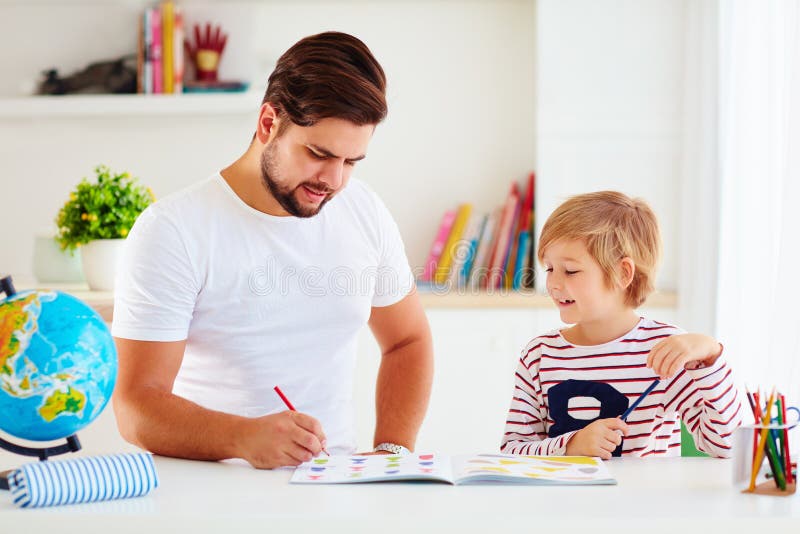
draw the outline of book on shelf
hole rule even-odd
[[[433,275],[433,281],[438,284],[445,283],[448,279],[450,273],[450,269],[466,227],[472,211],[472,205],[468,203],[460,205],[458,210],[449,235]]]
[[[164,92],[163,32],[162,26],[163,22],[161,9],[157,8],[152,8],[150,17],[151,31],[151,58],[153,78],[152,83],[152,93],[156,94],[160,94]]]
[[[140,27],[137,55],[139,63],[137,67],[137,91],[144,94],[158,94],[181,93],[183,89],[184,57],[184,39],[183,16],[181,9],[170,0],[167,0],[155,7],[144,9],[138,23]]]
[[[533,267],[535,263],[534,214],[535,185],[534,174],[530,173],[526,183],[522,188],[513,180],[503,205],[488,213],[476,213],[471,203],[462,203],[456,210],[447,210],[440,222],[419,282],[429,282],[439,285],[447,283],[452,287],[469,287],[475,289],[506,289],[511,290],[532,289],[534,285]]]
[[[335,456],[316,458],[297,467],[290,480],[294,484],[340,484],[413,481],[418,482],[436,482],[454,485],[481,484],[537,485],[547,486],[560,485],[612,485],[617,483],[606,465],[600,458],[581,456],[522,456],[495,454],[466,455],[422,454],[413,453],[408,455]]]
[[[528,215],[527,226],[529,233],[529,237],[527,245],[528,252],[527,257],[527,264],[521,282],[523,288],[533,289],[535,285],[535,268],[537,264],[536,239],[535,216],[535,172],[529,172],[526,194],[526,211]]]
[[[471,253],[470,251],[474,239],[479,229],[480,215],[473,212],[470,216],[463,233],[456,246],[453,252],[452,266],[451,266],[447,281],[451,286],[455,286],[460,283],[462,271],[467,260]]]
[[[433,276],[455,219],[456,215],[456,210],[447,210],[444,214],[441,220],[437,233],[433,242],[427,259],[423,269],[422,280],[428,282],[433,281]]]
[[[472,268],[477,256],[479,244],[488,222],[489,216],[485,214],[481,215],[474,214],[473,217],[479,217],[477,225],[469,243],[469,248],[462,267],[458,277],[457,282],[461,287],[465,287],[470,279]]]
[[[504,276],[500,283],[504,289],[511,289],[513,278],[516,261],[518,241],[518,237],[521,226],[521,220],[523,216],[523,207],[524,201],[519,194],[519,190],[517,187],[518,195],[518,199],[512,219],[512,228],[509,234],[509,241],[506,255],[503,267]]]
[[[174,93],[173,63],[174,49],[174,3],[170,0],[166,0],[161,5],[162,20],[163,66],[163,92],[169,94]]]
[[[524,288],[523,281],[527,267],[527,259],[529,254],[530,236],[530,232],[527,230],[523,230],[519,232],[518,243],[518,252],[512,278],[511,289],[518,290]]]
[[[514,182],[508,195],[503,211],[496,244],[489,267],[487,286],[488,289],[494,289],[501,288],[504,277],[505,267],[510,239],[510,233],[512,232],[514,217],[518,209],[519,197],[518,185]]]
[[[471,288],[480,288],[482,279],[485,275],[490,253],[496,237],[496,230],[500,212],[497,210],[492,213],[486,215],[486,223],[482,231],[477,247],[476,254],[471,266],[467,286]]]
[[[176,93],[182,93],[184,88],[184,70],[185,66],[184,49],[184,40],[185,36],[182,9],[176,5],[173,9],[173,55],[172,60],[173,70],[172,74],[173,80],[173,91]]]

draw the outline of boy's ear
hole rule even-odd
[[[619,280],[621,288],[624,290],[628,288],[632,282],[634,277],[635,271],[635,264],[633,260],[629,257],[624,257],[620,262],[619,267],[620,271],[620,275]]]

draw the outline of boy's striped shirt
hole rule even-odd
[[[648,353],[660,341],[672,335],[685,333],[677,327],[643,318],[634,329],[620,338],[605,344],[593,346],[575,346],[566,341],[557,329],[533,339],[522,352],[515,378],[515,386],[501,447],[504,453],[543,455],[565,455],[567,441],[576,431],[567,432],[558,436],[548,437],[548,432],[555,423],[549,409],[548,393],[551,388],[568,380],[585,381],[607,384],[623,395],[631,405],[657,377],[646,365]],[[693,436],[698,448],[714,456],[727,457],[731,455],[732,431],[741,424],[741,404],[728,367],[721,355],[712,366],[693,370],[683,369],[673,377],[661,382],[628,417],[629,435],[624,438],[621,455],[642,456],[680,456],[681,418]],[[593,398],[582,396],[569,400],[568,411],[569,417],[592,420],[599,417],[599,402]]]

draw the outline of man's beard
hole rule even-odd
[[[261,158],[261,170],[262,182],[267,190],[290,215],[302,218],[309,218],[317,215],[322,208],[331,198],[331,191],[322,184],[306,181],[293,188],[281,186],[275,178],[279,176],[273,143],[264,148]],[[306,207],[297,199],[295,193],[304,186],[316,192],[329,194],[317,207]]]

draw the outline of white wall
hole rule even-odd
[[[538,231],[549,213],[568,196],[593,190],[614,189],[645,198],[652,206],[659,219],[664,243],[664,258],[656,285],[661,289],[677,289],[680,181],[683,132],[682,109],[685,27],[685,3],[680,0],[540,0],[537,4],[537,166],[538,174],[537,221]]]
[[[216,12],[227,28],[234,28],[224,63],[233,60],[235,68],[222,76],[251,73],[255,86],[262,86],[277,57],[300,37],[332,28],[353,33],[369,45],[386,70],[389,81],[389,119],[378,128],[366,160],[358,165],[356,176],[370,183],[382,196],[400,224],[412,264],[422,264],[443,210],[462,201],[473,201],[480,210],[500,204],[511,179],[522,179],[534,166],[534,1],[528,0],[472,1],[392,1],[366,2],[355,0],[331,2],[217,2],[185,1],[186,14]],[[237,157],[250,141],[256,113],[225,117],[131,117],[0,119],[3,209],[0,213],[0,271],[30,277],[33,235],[39,229],[48,228],[72,186],[101,162],[137,175],[161,196],[203,178]],[[0,4],[0,50],[21,50],[17,43],[28,42],[23,56],[2,55],[0,95],[13,95],[32,83],[38,71],[50,65],[65,65],[65,73],[85,62],[115,56],[135,48],[135,14],[145,2],[42,2]]]

